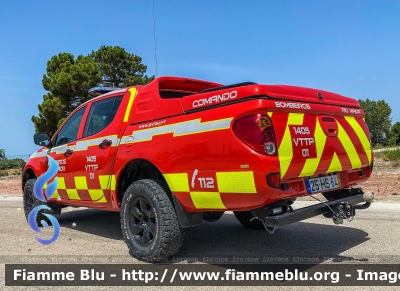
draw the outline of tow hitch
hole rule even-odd
[[[263,223],[265,228],[268,232],[272,233],[279,227],[301,221],[322,214],[326,217],[332,218],[335,224],[342,224],[344,220],[350,221],[354,218],[356,209],[365,209],[369,207],[374,198],[373,192],[363,192],[361,188],[356,188],[354,189],[349,189],[347,197],[325,202],[318,204],[294,210],[290,207],[288,207],[285,213],[265,217]],[[361,205],[356,205],[363,202],[365,203]]]

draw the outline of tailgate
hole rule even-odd
[[[212,89],[202,93],[188,96],[182,98],[182,105],[186,114],[194,110],[205,110],[211,107],[227,106],[236,102],[244,102],[250,99],[261,99],[265,100],[275,131],[282,179],[290,179],[358,169],[371,165],[372,155],[368,129],[364,119],[364,113],[355,99],[330,92],[316,89],[283,85],[261,85],[244,83],[240,86],[229,86]]]
[[[314,110],[306,113],[300,112],[270,112],[276,135],[281,174],[281,179],[287,179],[359,169],[371,164],[372,158],[371,148],[368,129],[364,120],[362,110],[358,110],[359,114],[353,114],[342,112],[351,109],[342,107],[318,105],[319,110],[315,110],[317,105],[313,104],[312,106]]]

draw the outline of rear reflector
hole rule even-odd
[[[280,186],[280,173],[278,172],[274,173],[271,173],[267,174],[266,179],[267,185],[271,187],[272,188],[278,189]]]

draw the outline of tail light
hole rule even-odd
[[[276,156],[277,152],[276,139],[275,134],[271,120],[266,114],[253,114],[240,118],[234,122],[232,129],[235,135],[243,142],[251,148],[259,153],[264,154],[271,156]]]

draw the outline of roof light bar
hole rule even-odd
[[[96,87],[94,87],[88,90],[88,94],[93,97],[95,97],[106,93],[120,89],[121,88],[115,88],[113,83],[105,82],[102,84],[98,84],[98,86]]]

